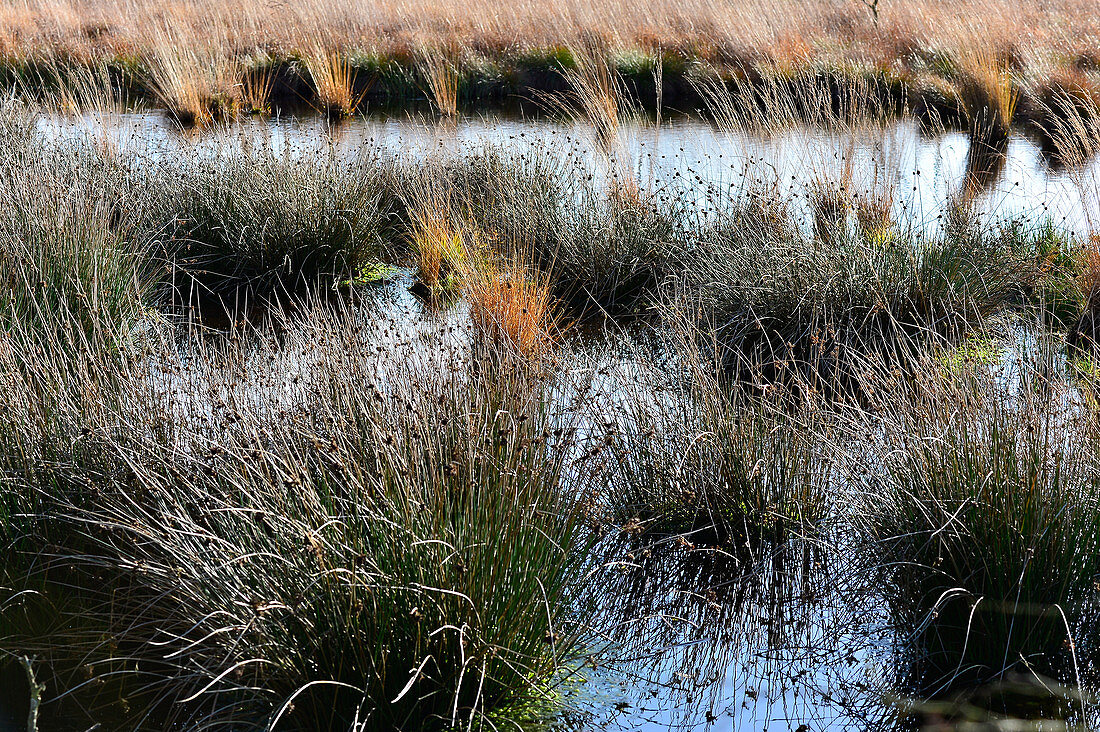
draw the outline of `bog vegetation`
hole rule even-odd
[[[775,683],[844,685],[823,695],[843,723],[1093,727],[1098,718],[1095,622],[1100,584],[1100,413],[1097,404],[1100,227],[991,212],[983,197],[1002,172],[1009,145],[1026,132],[1093,205],[1097,109],[1090,14],[1068,2],[1053,10],[985,2],[964,25],[920,4],[775,3],[737,24],[714,2],[690,32],[677,10],[655,3],[578,11],[560,39],[535,33],[546,8],[522,3],[464,27],[446,5],[431,4],[418,26],[391,7],[287,6],[276,24],[258,4],[222,11],[140,2],[126,13],[96,1],[13,6],[0,11],[10,85],[0,124],[0,729],[375,730],[540,729],[626,713],[605,688],[635,689],[711,724],[768,696],[738,676],[752,655]],[[626,124],[654,124],[687,99],[718,132],[768,138],[808,124],[839,134],[915,116],[924,132],[965,137],[965,169],[935,222],[919,220],[884,167],[866,184],[845,161],[792,186],[752,159],[734,181],[689,169],[656,178],[623,141]],[[463,106],[521,93],[550,117],[569,115],[588,136],[588,155],[548,143],[456,143]],[[341,145],[341,131],[372,104],[430,99],[424,122],[441,143],[410,154],[373,140]],[[72,134],[55,134],[58,119],[156,105],[171,119],[178,146],[109,135],[110,115]],[[297,145],[234,120],[309,108],[324,118],[324,138]],[[845,622],[887,637],[854,652]],[[1005,44],[1030,22],[1035,37],[1027,52]],[[790,717],[813,721],[817,700]],[[836,670],[875,667],[855,681]],[[753,55],[761,38],[787,39]]]

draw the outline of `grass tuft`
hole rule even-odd
[[[184,281],[176,283],[185,297],[226,296],[243,289],[263,297],[326,281],[337,282],[380,258],[388,214],[387,206],[392,168],[386,158],[369,152],[347,159],[332,149],[284,156],[268,144],[245,149],[220,149],[213,155],[198,153],[180,165],[156,164],[141,180],[155,202],[156,213],[169,235],[167,255],[182,272]]]
[[[336,121],[354,115],[362,99],[362,95],[357,95],[355,89],[355,74],[349,59],[337,50],[327,49],[317,43],[306,49],[302,56],[303,62],[313,86],[318,111]]]
[[[515,355],[526,361],[540,360],[554,343],[560,331],[560,315],[547,278],[511,259],[499,264],[481,253],[463,269],[463,292],[470,306],[472,319],[478,331],[498,348]]]
[[[1064,381],[1037,383],[1038,372],[1025,371],[1023,382],[1010,387],[998,382],[981,366],[943,372],[928,364],[919,383],[887,378],[880,383],[874,410],[865,412],[855,430],[868,436],[857,448],[844,453],[844,478],[858,491],[858,526],[881,552],[883,572],[890,578],[887,600],[917,645],[912,680],[919,693],[997,679],[1010,669],[1058,676],[1064,682],[1077,684],[1080,679],[1065,676],[1058,660],[1085,629],[1083,612],[1095,601],[1100,515],[1100,499],[1095,486],[1096,420]]]

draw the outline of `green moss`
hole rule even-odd
[[[563,705],[565,695],[563,688],[577,685],[577,680],[574,675],[563,680],[554,680],[550,682],[534,678],[529,679],[529,687],[514,699],[489,710],[484,716],[482,724],[475,723],[475,728],[486,730],[511,729],[521,729],[527,732],[537,732],[554,729]]]
[[[975,365],[987,365],[995,363],[1000,356],[1001,350],[993,339],[986,335],[978,334],[972,334],[956,347],[949,350],[940,357],[940,361],[949,371],[956,372],[964,371]]]
[[[339,284],[347,287],[378,284],[384,283],[397,275],[399,271],[394,267],[385,264],[380,262],[373,262],[363,266],[352,276],[346,279],[342,280]]]

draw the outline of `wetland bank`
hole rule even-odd
[[[0,110],[0,730],[1094,729],[1100,723],[1095,629],[1100,586],[1100,415],[1095,320],[1100,309],[1095,101],[1080,86],[1038,93],[1012,58],[991,51],[954,58],[952,107],[884,93],[864,76],[753,74],[743,86],[718,72],[690,82],[696,110],[650,104],[620,63],[595,52],[591,38],[555,58],[559,86],[530,95],[519,116],[459,113],[457,81],[449,65],[421,87],[431,106],[377,113],[346,67],[303,60],[316,113],[293,116],[272,108],[276,86],[236,80],[231,104],[217,94],[166,109],[141,108],[92,64],[48,84],[17,83]],[[645,66],[655,103],[664,96],[664,60]]]

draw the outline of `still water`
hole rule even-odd
[[[626,124],[620,129],[615,154],[618,167],[629,171],[643,187],[671,184],[741,186],[751,181],[766,181],[798,197],[814,184],[844,181],[852,192],[891,191],[895,221],[934,230],[950,206],[969,189],[976,210],[996,219],[1052,220],[1058,226],[1081,236],[1100,229],[1100,163],[1096,158],[1076,167],[1061,166],[1044,155],[1042,148],[1026,136],[1014,136],[999,150],[972,157],[969,135],[957,131],[927,136],[916,121],[903,119],[891,123],[842,132],[798,128],[766,136],[744,131],[724,131],[700,121],[677,120],[660,124]],[[181,132],[161,114],[147,113],[73,118],[47,117],[40,122],[42,131],[60,138],[89,137],[110,140],[121,147],[162,155],[244,144],[268,144],[274,149],[300,153],[331,146],[350,151],[365,147],[391,151],[407,159],[496,147],[518,153],[529,152],[562,156],[599,174],[606,171],[606,156],[598,154],[588,124],[475,116],[444,125],[412,117],[357,117],[335,128],[319,117],[248,119],[221,130]]]

